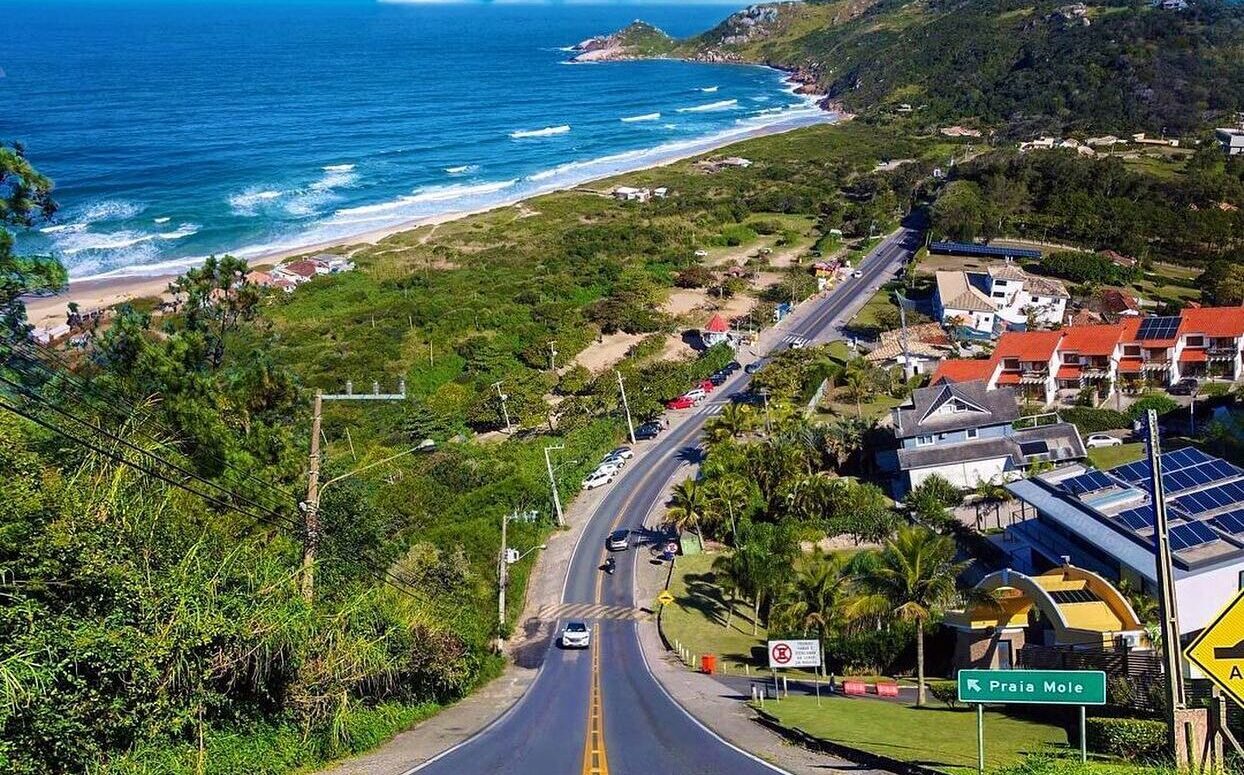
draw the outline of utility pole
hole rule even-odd
[[[502,380],[492,384],[500,399],[504,422],[505,422],[506,433],[509,434],[512,432],[510,419],[508,413],[507,402],[509,396],[501,391]]]
[[[1168,518],[1162,478],[1157,412],[1151,409],[1146,413],[1147,451],[1152,474],[1150,495],[1155,516],[1156,564],[1162,652],[1167,681],[1166,719],[1168,728],[1168,743],[1172,752],[1179,752],[1177,721],[1181,711],[1186,709],[1180,648],[1177,602],[1175,591],[1168,526]]]
[[[550,363],[550,371],[556,372],[555,358],[559,352],[555,349],[555,341],[549,341]]]
[[[615,370],[626,418],[630,441],[633,446],[637,443],[633,424],[628,402],[622,377],[620,370]]]
[[[305,601],[310,604],[314,597],[314,565],[318,548],[320,533],[320,526],[318,513],[319,497],[319,478],[321,459],[320,445],[322,421],[322,391],[317,390],[314,398],[307,496],[304,513],[304,547],[302,563],[301,592]]]
[[[909,372],[911,365],[906,318],[906,305],[907,301],[901,292],[896,291],[896,296],[899,302],[899,307],[901,326],[901,331],[900,336],[904,362],[903,368],[904,372],[904,379],[910,379],[911,375]]]
[[[508,583],[508,546],[507,531],[510,514],[506,512],[501,515],[501,536],[498,575],[499,582],[498,587],[498,638],[499,652],[504,648],[506,614],[505,613],[506,591]]]
[[[545,446],[544,452],[554,508],[556,520],[559,527],[564,526],[565,522],[553,468],[551,462],[550,451],[561,450],[565,448],[564,444],[563,445]]]
[[[325,394],[320,390],[316,391],[313,406],[307,497],[303,504],[304,546],[301,573],[301,594],[309,604],[314,600],[314,566],[317,556],[321,532],[319,516],[319,503],[321,491],[319,480],[322,458],[321,450],[322,428],[322,408],[324,400],[404,400],[406,396],[406,384],[403,378],[399,383],[399,393],[381,394],[378,382],[372,382],[372,393],[354,393],[352,382],[346,381],[346,392],[341,394]]]
[[[771,427],[769,407],[769,390],[766,388],[762,388],[759,392],[763,399],[765,418],[765,426],[766,436],[771,435]]]

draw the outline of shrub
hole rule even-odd
[[[942,702],[952,709],[957,709],[960,705],[957,692],[957,682],[952,680],[937,679],[926,681],[926,688],[933,697]]]
[[[682,288],[697,288],[709,286],[715,282],[715,274],[707,267],[699,265],[695,265],[682,270],[675,278],[675,285]]]
[[[913,640],[914,631],[911,623],[899,622],[884,630],[869,630],[836,635],[827,640],[827,666],[830,671],[848,675],[855,674],[866,674],[883,675],[892,673],[895,665]]]
[[[1133,281],[1136,276],[1135,270],[1120,267],[1101,254],[1075,251],[1064,251],[1050,254],[1041,260],[1039,267],[1044,273],[1079,283],[1091,282],[1107,284],[1125,284]]]
[[[1154,393],[1146,395],[1137,400],[1128,410],[1129,417],[1134,420],[1143,417],[1147,411],[1151,409],[1156,410],[1159,416],[1175,410],[1179,408],[1178,403],[1168,396]]]
[[[1131,760],[1153,760],[1163,757],[1167,741],[1165,724],[1159,720],[1126,718],[1088,718],[1086,722],[1086,734],[1088,747],[1095,751]]]
[[[1118,411],[1102,408],[1080,407],[1059,410],[1059,415],[1064,421],[1069,422],[1076,426],[1082,434],[1098,433],[1110,430],[1120,430],[1132,428],[1132,423],[1128,415]]]

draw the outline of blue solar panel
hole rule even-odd
[[[1137,340],[1168,340],[1174,338],[1182,319],[1177,316],[1156,316],[1143,319],[1137,333]]]
[[[929,250],[935,253],[951,253],[1000,257],[1029,258],[1037,259],[1042,257],[1042,253],[1038,250],[1013,247],[986,245],[971,243],[942,241],[930,243]]]
[[[1128,482],[1133,484],[1150,479],[1152,472],[1148,461],[1140,461],[1111,469],[1110,473]]]
[[[1072,495],[1078,495],[1103,489],[1116,485],[1116,483],[1102,472],[1097,470],[1061,481],[1062,488]]]
[[[1199,451],[1194,448],[1185,448],[1166,453],[1161,456],[1164,470],[1177,470],[1201,463],[1206,461],[1203,457],[1199,456]]]
[[[1200,522],[1189,522],[1170,528],[1169,537],[1172,550],[1177,552],[1215,541],[1219,537],[1207,524]]]
[[[1210,522],[1221,529],[1233,534],[1237,534],[1244,533],[1244,508],[1214,517]]]
[[[1155,524],[1155,516],[1154,511],[1151,505],[1143,506],[1123,511],[1117,515],[1117,519],[1134,531],[1140,531],[1153,528]]]
[[[1220,486],[1182,496],[1172,501],[1174,505],[1191,514],[1198,514],[1239,504],[1244,505],[1244,484],[1236,482],[1231,482]]]

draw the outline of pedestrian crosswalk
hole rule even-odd
[[[701,413],[708,416],[714,416],[720,414],[724,408],[727,402],[708,404],[702,411]]]
[[[789,334],[782,338],[783,343],[790,345],[793,347],[801,347],[807,344],[809,340],[807,338],[793,334]]]
[[[537,619],[618,620],[644,620],[650,616],[649,612],[636,608],[624,606],[613,606],[585,603],[542,606],[536,613]]]

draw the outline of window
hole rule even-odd
[[[1240,591],[1244,591],[1244,571],[1240,571],[1238,575],[1238,582],[1237,586]]]
[[[993,298],[1005,298],[1007,292],[1003,291],[995,291],[991,294]]]
[[[1133,357],[1141,355],[1140,347],[1137,345],[1126,345],[1124,348],[1124,355]]]
[[[1200,348],[1205,346],[1204,337],[1200,335],[1190,335],[1186,337],[1186,347]]]
[[[916,446],[925,446],[930,445],[934,443],[934,437],[931,435],[926,435],[922,436],[918,436],[916,439]]]
[[[969,439],[974,439],[978,438],[978,429],[972,428],[966,430],[966,437]]]

